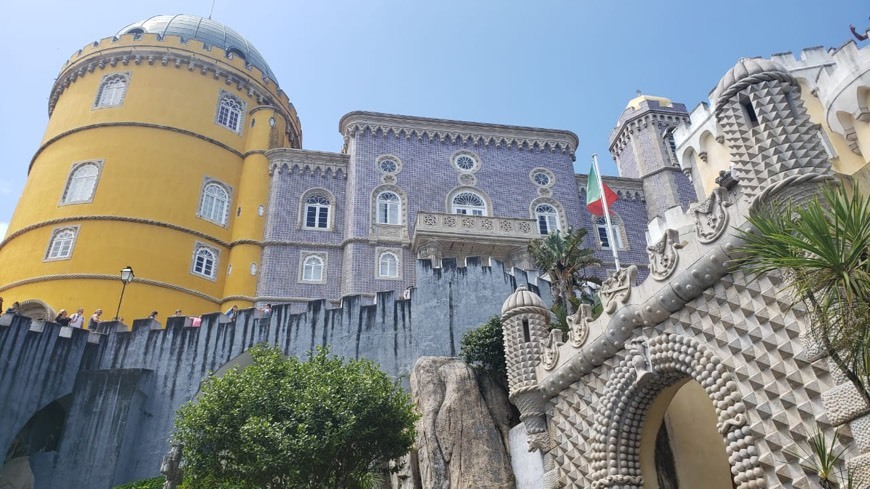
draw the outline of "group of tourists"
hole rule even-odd
[[[54,322],[62,326],[68,326],[83,329],[85,320],[84,309],[82,308],[78,308],[75,314],[69,315],[66,309],[61,309],[55,318]],[[87,330],[96,331],[101,321],[102,309],[96,309],[96,311],[89,317]]]

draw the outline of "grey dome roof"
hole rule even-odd
[[[157,34],[161,36],[170,35],[180,36],[183,40],[196,39],[208,46],[213,46],[242,55],[247,63],[256,67],[277,84],[277,79],[262,56],[252,44],[244,37],[232,29],[223,24],[204,17],[188,15],[158,15],[129,25],[118,31],[117,36],[141,30],[141,33]]]
[[[788,71],[781,65],[773,61],[762,58],[741,58],[721,79],[711,95],[711,100],[720,105],[724,103],[723,96],[727,97],[733,94],[733,88],[743,86],[742,82],[746,79],[750,77],[766,73],[776,73],[788,76]]]
[[[503,315],[509,311],[521,307],[534,307],[542,309],[546,311],[547,309],[542,299],[536,294],[528,290],[527,286],[519,286],[514,293],[509,296],[503,304],[502,311],[501,311]]]

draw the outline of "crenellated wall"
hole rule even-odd
[[[7,326],[0,326],[0,357],[9,361],[0,362],[0,448],[6,452],[32,416],[58,399],[64,399],[66,418],[57,449],[35,453],[43,447],[20,448],[30,459],[37,488],[104,487],[154,475],[167,448],[176,409],[196,395],[201,383],[209,374],[244,360],[244,353],[258,342],[279,346],[286,354],[304,357],[315,347],[329,345],[334,354],[354,358],[369,358],[407,385],[411,366],[421,356],[456,356],[463,333],[498,314],[503,300],[522,284],[550,301],[549,284],[522,271],[507,271],[499,261],[486,266],[471,257],[463,268],[446,259],[438,269],[425,260],[416,262],[417,285],[405,300],[393,292],[378,293],[375,305],[363,305],[359,297],[345,297],[340,308],[327,308],[325,300],[309,302],[306,312],[291,314],[288,306],[275,307],[270,318],[262,319],[254,309],[242,310],[234,323],[218,312],[203,317],[201,327],[185,327],[186,318],[168,318],[165,330],[150,320],[136,320],[131,331],[124,331],[119,323],[104,323],[100,333],[33,322],[23,316],[4,316]]]

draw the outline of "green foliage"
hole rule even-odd
[[[801,207],[789,205],[784,209],[763,209],[747,218],[755,230],[741,232],[746,244],[739,249],[745,256],[737,263],[752,276],[781,271],[794,300],[805,303],[809,312],[815,338],[866,399],[870,400],[867,388],[870,339],[870,237],[870,200],[856,188],[852,194],[842,186],[823,190],[822,199],[815,199]]]
[[[842,467],[843,463],[842,456],[845,452],[845,447],[837,447],[837,433],[832,437],[829,445],[825,433],[820,430],[808,439],[809,450],[799,445],[799,449],[803,452],[803,456],[794,452],[787,452],[801,460],[800,465],[807,473],[816,475],[822,488],[831,489],[838,487],[835,469],[842,479]],[[845,479],[846,487],[852,487],[852,478],[850,473]]]
[[[566,319],[576,308],[574,291],[577,285],[587,281],[599,282],[597,278],[586,275],[585,269],[594,266],[600,266],[601,262],[594,256],[594,250],[582,246],[588,230],[582,228],[576,229],[569,227],[567,231],[552,233],[543,238],[534,240],[528,245],[528,250],[538,268],[548,274],[552,285],[553,303],[552,309],[556,317],[556,322],[550,326],[567,331],[568,326]]]
[[[114,487],[114,489],[162,489],[166,479],[162,476],[152,478],[135,481]]]
[[[221,378],[212,377],[204,382],[198,399],[181,407],[177,414],[175,438],[184,445],[185,485],[188,489],[208,488],[239,489],[268,488],[315,488],[327,487],[362,488],[371,484],[373,471],[379,466],[408,452],[415,438],[414,423],[417,419],[409,395],[373,363],[365,360],[347,360],[329,355],[328,350],[319,348],[306,362],[283,356],[279,349],[258,346],[250,350],[254,363],[243,369],[234,369]]]
[[[486,371],[498,375],[506,375],[506,366],[502,324],[499,316],[494,316],[486,323],[465,333],[461,339],[459,356],[468,364],[482,367]]]

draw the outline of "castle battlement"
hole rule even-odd
[[[207,45],[197,39],[185,39],[176,35],[160,35],[148,33],[137,35],[129,34],[101,39],[85,46],[72,55],[62,68],[52,89],[49,106],[49,115],[53,110],[58,98],[70,84],[90,73],[110,67],[147,64],[186,70],[212,76],[216,79],[224,79],[227,85],[235,85],[237,89],[247,91],[263,105],[277,104],[289,113],[294,125],[299,129],[300,123],[295,108],[284,91],[263,71],[240,56],[216,46]]]

